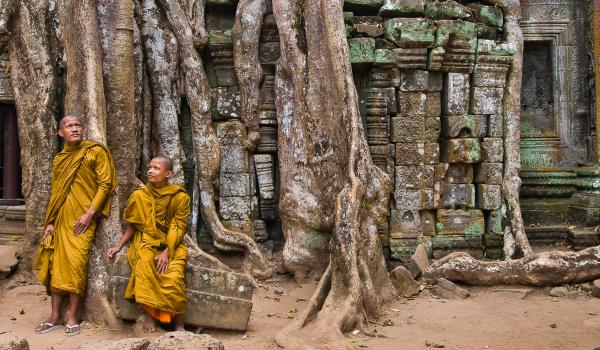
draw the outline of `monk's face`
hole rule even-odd
[[[160,186],[168,183],[168,180],[172,173],[170,170],[167,170],[167,165],[165,161],[160,159],[152,159],[149,165],[147,173],[147,177],[149,182]]]
[[[67,144],[76,144],[82,141],[85,129],[82,124],[80,119],[77,117],[64,117],[59,126],[58,135],[64,139]]]

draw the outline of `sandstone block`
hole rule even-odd
[[[594,281],[593,280],[591,292],[592,296],[597,297],[595,298],[600,298],[600,279],[598,279]]]
[[[462,209],[440,209],[437,211],[436,224],[436,235],[483,235],[485,225],[483,213],[481,210],[475,209],[466,210]]]
[[[440,153],[439,144],[437,143],[424,143],[424,163],[429,165],[433,165],[439,163]]]
[[[354,64],[367,64],[375,62],[375,39],[366,37],[359,37],[357,38],[352,38],[348,41],[350,53],[351,63]]]
[[[422,230],[420,214],[418,210],[406,210],[401,209],[397,210],[391,210],[390,217],[390,238],[417,238],[421,236]]]
[[[433,1],[435,2],[427,2],[425,8],[425,13],[426,17],[436,19],[467,19],[471,17],[471,10],[465,6],[460,4],[452,0],[441,2]]]
[[[424,236],[431,236],[435,234],[435,219],[436,215],[435,211],[431,210],[424,210],[420,212],[421,218],[422,227]]]
[[[434,32],[433,21],[429,19],[419,18],[392,18],[384,22],[385,34],[385,38],[401,48],[428,48],[432,47],[435,39]]]
[[[504,133],[503,128],[503,116],[501,112],[498,113],[489,115],[488,118],[488,137],[499,137],[499,138],[503,137]]]
[[[407,117],[401,117],[397,116],[391,118],[391,138],[392,142],[422,142],[424,137],[425,129],[425,123],[424,125],[425,118],[417,116]]]
[[[184,319],[185,323],[197,327],[208,327],[242,331],[246,330],[252,307],[253,284],[246,275],[230,272],[205,268],[188,264],[186,268],[186,286],[187,310]],[[124,299],[124,294],[131,272],[127,258],[124,254],[117,262],[115,266],[115,275],[111,278],[110,291],[111,298],[115,302],[117,317],[127,320],[135,320],[143,313],[136,303]]]
[[[240,95],[238,87],[218,87],[213,90],[213,98],[215,102],[212,104],[215,106],[218,119],[240,118]]]
[[[219,212],[222,219],[227,220],[245,220],[251,217],[252,212],[254,208],[253,202],[254,198],[250,196],[219,196]]]
[[[440,206],[443,208],[470,208],[475,207],[475,186],[471,184],[443,184],[442,188]]]
[[[344,11],[353,11],[357,13],[371,12],[376,11],[383,5],[384,0],[344,0]]]
[[[468,184],[473,182],[474,175],[473,165],[469,164],[459,163],[454,163],[449,165],[445,177],[446,181],[451,184]]]
[[[445,76],[442,92],[442,111],[444,115],[463,115],[467,114],[469,106],[470,90],[470,74],[452,73],[447,73],[446,78]]]
[[[383,35],[384,31],[383,25],[383,21],[380,17],[376,16],[353,16],[352,23],[355,29],[358,34],[364,35],[375,38],[379,36]]]
[[[396,203],[396,207],[400,210],[417,210],[421,209],[422,203],[422,190],[417,188],[406,188],[402,187],[400,188],[396,187],[394,194],[394,199]]]
[[[414,280],[410,272],[405,268],[401,266],[398,266],[390,272],[389,276],[392,283],[397,290],[400,295],[404,297],[410,297],[418,294],[419,290],[419,283]]]
[[[152,341],[146,350],[171,350],[175,349],[182,350],[224,350],[225,348],[221,341],[207,334],[199,334],[183,331],[177,331],[164,334]]]
[[[484,183],[490,185],[501,185],[502,181],[503,171],[503,163],[480,163],[475,166],[475,174],[474,183]]]
[[[396,149],[395,153],[396,159],[396,165],[424,165],[424,158],[425,154],[424,143],[420,142],[408,143],[396,143]]]
[[[500,8],[493,6],[488,6],[477,3],[468,5],[473,9],[474,19],[487,25],[498,28],[502,28],[504,23],[504,19],[502,11]]]
[[[462,138],[460,139],[453,139],[443,140],[441,143],[441,159],[443,162],[454,163],[476,163],[480,161],[481,157],[481,153],[479,140],[475,138]]]
[[[495,210],[500,209],[502,202],[501,189],[501,185],[496,185],[478,184],[477,191],[477,198],[478,208],[485,210]]]
[[[477,87],[473,87],[473,94],[470,105],[470,112],[477,115],[482,114],[494,114],[502,112],[502,104],[504,93],[504,88],[486,87],[479,87],[475,86]]]
[[[483,138],[481,145],[482,153],[482,162],[495,163],[502,163],[504,154],[504,144],[502,138]]]
[[[423,244],[419,244],[416,249],[414,254],[411,256],[409,264],[408,269],[411,274],[415,279],[420,277],[425,269],[429,266],[429,262],[427,253]]]
[[[441,73],[422,70],[402,70],[400,73],[400,90],[404,91],[423,92],[438,92],[442,90],[443,82],[443,77]]]
[[[424,134],[423,138],[425,142],[437,143],[440,137],[441,131],[441,122],[440,117],[424,117]]]
[[[503,223],[504,217],[500,210],[492,210],[487,214],[486,219],[486,233],[496,235],[504,235],[504,221]]]
[[[470,296],[470,293],[465,289],[444,278],[439,278],[437,282],[437,286],[447,293],[442,293],[441,297],[447,298],[449,295],[451,300],[455,296],[456,297],[464,299]],[[438,291],[436,288],[436,292]]]
[[[254,194],[254,178],[248,173],[221,173],[220,176],[220,183],[219,192],[220,196],[250,196]]]
[[[4,279],[13,272],[14,272],[18,264],[18,261],[16,257],[17,251],[16,247],[12,246],[4,245],[0,245],[0,280]]]
[[[385,17],[398,17],[424,15],[425,1],[423,0],[385,0],[383,5],[379,11],[379,15]]]
[[[446,138],[480,138],[486,136],[487,132],[487,116],[477,115],[462,115],[458,116],[441,116],[442,130],[442,136]]]
[[[550,290],[549,295],[555,297],[562,297],[566,296],[569,292],[567,288],[563,287],[555,287]]]

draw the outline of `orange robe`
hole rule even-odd
[[[124,215],[125,220],[137,230],[129,243],[128,257],[132,270],[131,277],[125,293],[125,298],[134,300],[153,316],[163,322],[168,323],[174,315],[184,313],[186,306],[184,270],[187,263],[188,250],[184,242],[184,236],[186,232],[190,210],[190,199],[182,186],[172,184],[159,188],[149,184],[135,191],[128,200]],[[156,256],[168,247],[169,259],[167,272],[160,274],[156,271]]]
[[[77,236],[74,233],[74,223],[93,206],[97,213],[105,217],[109,215],[112,193],[116,186],[115,168],[109,150],[102,144],[92,141],[83,141],[75,146],[65,145],[62,151],[54,157],[52,171],[51,194],[45,217],[45,225],[54,223],[54,234],[48,236],[41,242],[36,255],[33,268],[40,271],[38,278],[48,291],[73,293],[81,295],[85,294],[89,254],[92,246],[96,225],[95,219],[85,231]]]

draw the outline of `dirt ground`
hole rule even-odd
[[[431,349],[435,348],[456,349],[591,349],[600,348],[600,300],[576,289],[566,297],[558,298],[550,297],[547,289],[536,289],[523,287],[495,287],[491,288],[470,288],[472,296],[463,300],[445,300],[434,297],[427,289],[414,299],[401,299],[390,305],[388,317],[392,326],[372,325],[380,337],[367,337],[360,333],[346,335],[347,342],[359,349]],[[34,334],[33,329],[49,314],[50,302],[40,285],[20,285],[14,279],[3,284],[0,300],[0,337],[15,336],[27,338],[32,349],[72,349],[83,343],[137,336],[134,325],[128,324],[121,330],[111,330],[84,323],[81,336],[65,337],[62,329],[43,335]],[[274,335],[288,323],[306,303],[316,285],[314,281],[299,285],[284,274],[264,282],[254,293],[254,306],[248,331],[244,333],[213,330],[202,330],[223,341],[227,349],[278,349],[273,340]],[[156,337],[162,333],[153,333],[149,338]],[[276,289],[284,294],[275,294]]]

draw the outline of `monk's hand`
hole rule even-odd
[[[111,247],[107,252],[106,257],[109,262],[119,253],[121,249],[117,246],[113,246],[115,247]]]
[[[75,223],[74,228],[74,233],[76,236],[86,231],[87,229],[90,225],[93,219],[94,215],[89,213],[90,212],[87,212],[79,218]]]
[[[166,249],[155,257],[156,263],[156,267],[158,274],[162,274],[166,272],[168,267],[168,260],[169,256],[168,249],[167,247]]]
[[[54,233],[54,225],[51,223],[47,225],[43,233],[42,240],[43,241],[47,236],[55,234]]]

